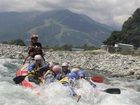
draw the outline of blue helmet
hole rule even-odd
[[[77,78],[77,75],[74,73],[72,72],[67,75],[67,76],[69,79],[73,79]]]

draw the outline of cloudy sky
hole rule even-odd
[[[121,26],[125,20],[132,15],[134,11],[138,8],[140,8],[140,0],[0,0],[0,11],[22,11],[20,12],[27,11],[36,11],[38,10],[43,11],[47,11],[55,9],[68,9],[74,12],[87,15],[91,17],[93,19],[102,23],[106,23],[105,24]]]

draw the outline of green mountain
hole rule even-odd
[[[60,11],[40,12],[26,12],[22,13],[14,12],[6,12],[0,13],[0,41],[11,40],[19,38],[21,38],[25,40],[29,38],[30,37],[30,33],[35,33],[39,35],[39,39],[43,44],[48,45],[63,45],[63,44],[82,45],[87,44],[94,45],[98,46],[102,44],[102,41],[109,37],[109,36],[112,31],[114,29],[106,25],[102,24],[99,23],[84,15],[74,13],[68,10],[58,10]]]
[[[130,18],[125,22],[124,23],[121,31],[116,31],[112,32],[111,36],[105,41],[104,40],[104,44],[110,45],[114,45],[114,44],[119,42],[123,43],[130,44],[134,45],[136,47],[140,47],[140,8],[138,8]]]

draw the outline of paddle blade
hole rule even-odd
[[[118,88],[110,88],[105,90],[104,91],[104,92],[112,94],[121,94],[121,90]]]
[[[102,83],[104,82],[104,78],[100,76],[92,76],[91,79],[93,82]]]
[[[13,77],[13,82],[14,80],[15,84],[19,84],[20,83],[24,80],[26,76],[19,76],[14,78]]]

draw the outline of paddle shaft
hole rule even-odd
[[[34,75],[38,77],[41,77],[43,73],[44,68],[45,69],[48,69],[48,65],[47,65],[45,66],[44,66],[40,68],[36,71],[34,71]],[[17,84],[21,83],[25,78],[27,76],[30,74],[33,74],[31,73],[26,74],[28,75],[23,76],[19,76],[14,78],[13,81]]]
[[[107,88],[109,89],[101,90],[100,91],[112,94],[121,94],[121,90],[118,88]],[[94,88],[97,86],[91,81],[87,80],[93,87]]]

